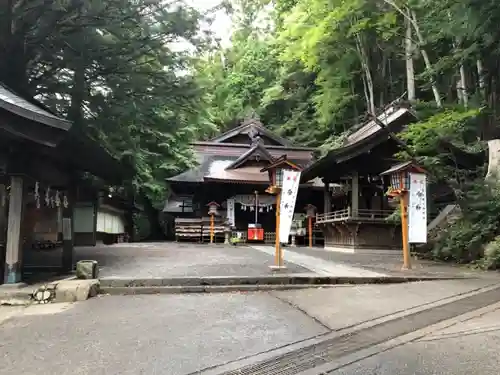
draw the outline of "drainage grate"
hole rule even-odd
[[[384,323],[333,339],[326,340],[318,344],[291,352],[259,363],[246,366],[236,370],[226,372],[220,375],[296,375],[302,372],[333,361],[339,358],[363,349],[446,320],[492,304],[500,300],[500,288],[488,291],[450,303],[389,321]]]

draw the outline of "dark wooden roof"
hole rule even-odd
[[[239,167],[243,165],[247,161],[251,158],[257,156],[263,160],[266,160],[270,162],[274,159],[272,156],[262,143],[257,143],[251,147],[248,151],[243,154],[236,160],[225,169],[234,169]]]
[[[41,124],[65,130],[69,130],[71,127],[71,122],[55,115],[35,104],[31,101],[29,101],[18,95],[4,85],[0,81],[0,108],[4,109],[14,114],[22,117],[28,120],[31,120]]]
[[[318,177],[323,177],[328,180],[333,181],[338,178],[340,174],[347,173],[346,169],[355,168],[355,165],[341,166],[341,165],[353,160],[367,155],[377,147],[377,154],[371,155],[368,159],[364,158],[362,167],[367,167],[366,162],[369,158],[369,164],[373,165],[377,160],[374,160],[384,155],[389,158],[397,149],[397,145],[390,145],[392,139],[390,133],[402,131],[403,127],[416,119],[411,109],[403,106],[393,105],[385,109],[382,113],[377,116],[378,121],[372,120],[368,121],[360,128],[347,137],[347,142],[341,147],[330,151],[327,155],[306,167],[303,171],[301,177],[302,181],[308,181]],[[381,121],[386,127],[381,127],[377,122]],[[377,169],[383,168],[381,162]],[[388,142],[387,147],[384,145]],[[373,172],[378,173],[375,169]]]
[[[405,161],[407,162],[403,162],[393,165],[392,167],[385,171],[379,174],[382,176],[390,175],[398,172],[407,171],[412,172],[425,173],[425,170],[417,165],[412,161]]]
[[[167,181],[175,183],[198,183],[210,180],[222,181],[224,176],[231,180],[240,182],[245,180],[239,177],[246,175],[240,172],[237,177],[234,171],[247,166],[246,162],[252,160],[254,164],[260,160],[270,162],[285,154],[294,163],[302,167],[310,163],[313,157],[314,148],[307,148],[292,146],[289,142],[266,129],[257,119],[250,119],[238,127],[208,141],[194,143],[198,165],[192,169],[167,179]],[[248,176],[252,175],[252,181],[262,182],[268,179],[267,173],[263,173],[263,177],[255,176],[254,172],[245,171]],[[218,170],[217,174],[212,173],[214,169]],[[238,144],[233,141],[238,139]],[[241,143],[247,141],[248,143]]]
[[[258,119],[249,119],[244,121],[241,125],[222,134],[216,137],[211,139],[210,142],[219,143],[227,142],[230,139],[242,134],[248,135],[250,139],[252,133],[258,133],[274,141],[279,145],[284,146],[291,146],[290,142],[267,129],[265,127]]]
[[[88,172],[109,182],[118,182],[135,174],[133,167],[125,165],[110,155],[107,151],[81,131],[73,127],[71,122],[55,115],[32,99],[25,99],[8,88],[0,82],[0,148],[17,152],[19,148],[26,147],[30,157],[47,157],[66,169]]]

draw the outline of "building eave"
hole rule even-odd
[[[249,144],[241,143],[220,143],[209,141],[198,141],[196,142],[192,142],[190,146],[208,146],[221,147],[234,148],[249,147]],[[317,151],[317,148],[308,147],[290,146],[264,145],[268,149],[284,150],[301,151],[308,151],[312,152]]]

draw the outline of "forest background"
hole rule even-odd
[[[169,191],[164,179],[194,165],[190,142],[207,138],[235,126],[254,110],[268,128],[300,145],[317,147],[322,154],[341,145],[347,133],[395,99],[411,101],[420,120],[398,136],[408,145],[399,156],[403,159],[414,158],[429,170],[431,183],[445,185],[453,192],[453,200],[460,208],[460,219],[445,229],[426,251],[432,257],[460,262],[473,262],[487,268],[495,268],[500,262],[498,173],[500,80],[500,8],[495,0],[273,0],[229,0],[209,9],[180,1],[132,0],[2,0],[0,4],[0,80],[20,94],[36,98],[49,108],[73,121],[76,127],[98,141],[115,156],[131,163],[137,172],[135,179],[113,189],[123,194],[133,195],[144,210],[144,216],[135,218],[142,237],[157,238],[163,234],[158,214]],[[227,43],[220,43],[210,26],[216,12],[226,12],[232,21],[232,31]]]

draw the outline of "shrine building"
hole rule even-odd
[[[417,120],[411,108],[403,103],[393,103],[385,108],[377,116],[362,124],[349,134],[343,146],[331,151],[325,156],[306,167],[302,174],[302,181],[321,178],[327,189],[330,184],[340,184],[343,188],[333,190],[333,193],[325,196],[323,213],[316,215],[316,225],[323,230],[325,238],[325,247],[332,250],[350,252],[363,250],[382,251],[400,250],[402,245],[400,217],[394,214],[398,205],[385,195],[391,182],[380,176],[383,172],[397,167],[400,162],[394,155],[401,149],[401,144],[396,135],[407,125]]]
[[[270,131],[255,117],[246,120],[239,126],[207,141],[196,142],[192,145],[196,153],[197,163],[196,167],[166,180],[172,193],[167,200],[163,211],[170,219],[171,226],[168,231],[175,232],[176,241],[189,240],[199,242],[209,242],[210,230],[209,210],[216,210],[214,231],[216,243],[224,241],[225,228],[230,227],[232,236],[243,242],[258,242],[275,243],[276,197],[265,192],[271,182],[269,175],[265,168],[278,160],[285,160],[301,169],[312,163],[315,149],[298,146]],[[304,242],[305,232],[305,214],[307,205],[322,206],[324,185],[317,179],[311,178],[300,185],[297,201],[295,207],[295,232]],[[315,243],[322,244],[322,231],[316,230],[314,234]]]
[[[116,234],[124,232],[124,207],[106,202],[103,191],[83,183],[82,175],[87,173],[111,184],[118,184],[133,174],[133,169],[124,165],[112,157],[102,148],[69,121],[57,116],[35,101],[18,95],[0,82],[0,283],[16,283],[22,280],[30,265],[32,269],[46,265],[53,271],[66,273],[71,271],[75,264],[74,250],[75,238],[83,244],[95,244],[98,238],[108,232]]]

